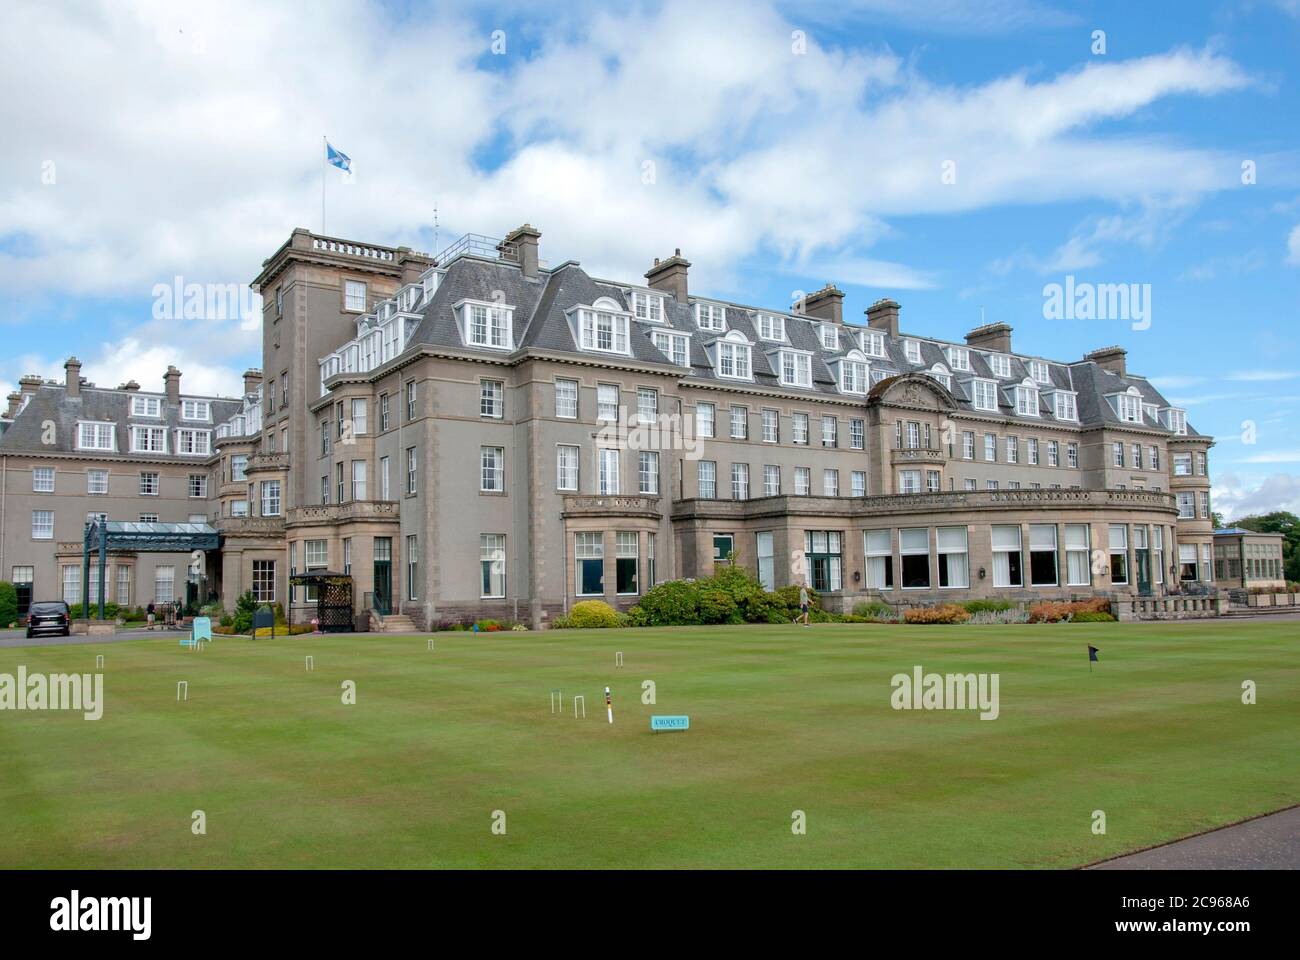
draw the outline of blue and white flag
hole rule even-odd
[[[334,148],[326,140],[326,162],[346,172],[350,172],[351,168],[351,161],[350,157]]]

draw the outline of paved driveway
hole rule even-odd
[[[74,635],[67,637],[49,634],[41,635],[28,639],[24,629],[0,629],[0,648],[103,643],[153,638],[163,642],[178,644],[181,636],[188,636],[188,631],[173,631],[136,629],[119,631],[112,635]]]
[[[1091,869],[1120,870],[1184,869],[1193,870],[1300,869],[1300,805],[1286,810],[1137,853],[1095,864]]]

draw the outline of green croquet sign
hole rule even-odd
[[[689,717],[684,715],[682,716],[651,716],[650,721],[650,727],[652,731],[676,731],[689,729]]]

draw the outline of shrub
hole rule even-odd
[[[631,623],[635,626],[692,625],[701,623],[699,589],[697,583],[684,580],[672,580],[660,584],[649,590],[629,612]]]
[[[18,616],[17,607],[17,590],[11,581],[0,581],[0,626],[8,626],[16,621]]]
[[[1112,614],[1102,611],[1083,611],[1073,616],[1071,622],[1079,623],[1088,622],[1115,622],[1116,618]]]
[[[970,613],[974,614],[988,612],[1002,612],[1011,610],[1015,605],[1011,601],[1003,600],[980,599],[965,602],[961,605]]]
[[[1109,601],[1102,597],[1087,601],[1063,602],[1046,602],[1035,604],[1030,607],[1028,621],[1033,623],[1044,622],[1052,623],[1071,620],[1082,613],[1111,613]]]
[[[485,632],[500,632],[503,628],[501,623],[492,619],[484,619],[475,622],[474,626],[480,631]]]
[[[1028,613],[1020,608],[1004,610],[988,610],[972,613],[969,623],[979,625],[1021,624],[1028,622]]]
[[[904,615],[904,622],[911,624],[946,624],[963,623],[970,620],[971,614],[963,607],[954,603],[946,603],[933,606],[913,608],[906,611]]]
[[[567,626],[578,629],[607,628],[617,627],[619,623],[618,613],[609,604],[601,600],[586,600],[578,603],[573,606],[567,618]]]
[[[887,603],[879,599],[866,602],[860,602],[854,606],[852,613],[856,617],[866,622],[894,622],[897,618],[893,608]]]

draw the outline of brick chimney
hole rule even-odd
[[[120,385],[119,389],[128,392],[137,392],[140,388],[139,383],[133,380],[130,380]]]
[[[525,223],[509,233],[497,248],[502,260],[517,262],[520,266],[522,274],[528,278],[537,278],[539,267],[538,249],[541,232],[529,224]]]
[[[402,286],[418,282],[423,274],[431,267],[436,265],[436,260],[428,255],[404,246],[397,249],[396,259],[400,272],[399,282]]]
[[[81,379],[80,375],[81,363],[75,356],[70,356],[64,365],[66,374],[66,397],[71,398],[80,398]]]
[[[965,340],[971,348],[1001,353],[1010,353],[1012,327],[1005,323],[995,322],[975,328],[966,335]]]
[[[7,396],[8,406],[5,416],[9,419],[13,419],[17,414],[23,399],[23,394],[14,390]]]
[[[832,284],[828,282],[823,288],[803,298],[803,313],[808,316],[830,321],[839,324],[844,323],[842,314],[844,293]]]
[[[681,256],[681,248],[676,248],[673,256],[662,261],[655,257],[653,267],[644,275],[650,287],[672,295],[679,304],[686,304],[688,300],[688,271],[691,264]]]
[[[243,394],[247,395],[256,393],[263,381],[262,371],[260,369],[250,368],[243,373]]]
[[[895,340],[899,334],[899,319],[900,305],[895,301],[887,298],[876,301],[865,312],[868,318],[868,327],[882,331]]]
[[[1104,370],[1121,375],[1126,375],[1126,350],[1118,345],[1114,345],[1095,350],[1085,355],[1084,359],[1095,363]]]
[[[164,377],[164,383],[167,402],[171,404],[179,404],[180,400],[180,388],[181,372],[174,366],[169,366]]]
[[[19,382],[20,393],[24,396],[34,395],[40,389],[44,382],[43,378],[39,375],[34,374],[30,374],[22,377]]]

